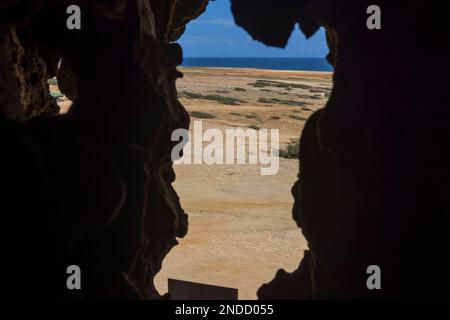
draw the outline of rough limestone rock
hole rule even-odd
[[[4,66],[5,72],[0,80],[2,84],[0,98],[5,101],[1,104],[0,111],[0,115],[5,118],[15,121],[24,121],[42,115],[56,115],[60,111],[54,99],[50,95],[47,81],[53,76],[48,69],[46,61],[34,50],[23,47],[15,31],[10,31],[3,34],[0,46],[2,51],[2,65]]]
[[[450,207],[445,195],[449,192],[449,97],[447,93],[449,65],[444,40],[449,38],[445,15],[439,5],[430,2],[376,1],[382,12],[382,30],[371,30],[366,27],[367,9],[372,1],[320,1],[232,0],[236,23],[244,28],[256,39],[270,45],[285,46],[296,21],[308,37],[319,26],[325,27],[330,51],[328,58],[335,68],[333,93],[327,105],[308,120],[301,137],[299,180],[293,188],[295,202],[293,216],[309,243],[310,250],[306,252],[298,269],[290,275],[281,269],[273,281],[261,287],[258,294],[261,299],[300,299],[393,298],[406,297],[415,298],[450,297],[450,279],[445,275],[450,266],[449,216]],[[366,272],[369,265],[378,265],[381,269],[382,290],[367,290],[366,281],[369,276]]]
[[[0,209],[5,229],[0,240],[4,255],[2,273],[7,275],[2,288],[13,297],[23,297],[31,280],[24,276],[33,269],[33,287],[40,289],[39,297],[79,299],[91,298],[156,299],[162,298],[154,287],[153,278],[160,269],[163,258],[177,242],[176,238],[187,234],[187,217],[172,186],[175,176],[172,166],[171,153],[173,143],[170,138],[173,129],[189,127],[189,116],[177,99],[175,82],[182,74],[175,69],[182,60],[181,47],[170,42],[181,35],[185,24],[205,10],[208,0],[176,1],[125,0],[107,1],[16,1],[0,5],[0,16],[9,18],[1,21],[0,38],[0,143],[4,156],[0,161],[2,184]],[[56,74],[63,92],[73,99],[73,105],[68,114],[58,116],[53,111],[56,104],[49,94],[46,81]],[[80,265],[82,272],[82,291],[69,291],[66,286],[67,267],[73,264]],[[82,30],[66,29],[66,9],[69,4],[78,4],[82,11]]]

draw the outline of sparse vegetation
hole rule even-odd
[[[273,120],[280,120],[281,118],[282,117],[275,116],[271,116],[270,119]]]
[[[247,127],[251,128],[249,129],[258,130],[256,131],[260,130],[260,127],[259,127],[255,125],[251,125]]]
[[[236,86],[235,91],[246,92],[247,90],[243,88],[237,87]]]
[[[241,116],[241,114],[239,113],[231,112],[230,115],[237,116]]]
[[[252,115],[246,115],[244,116],[248,119],[257,119],[259,118],[255,115],[251,114]]]
[[[63,93],[62,95],[59,91],[53,91],[49,93],[51,94],[50,95],[54,98],[61,98],[63,97]]]
[[[190,111],[191,116],[196,118],[205,119],[211,119],[218,118],[214,115],[206,112],[196,111],[192,111],[191,113]]]
[[[274,98],[259,98],[258,101],[259,103],[268,104],[279,104],[293,106],[305,106],[306,103],[305,102],[289,100],[286,100]]]
[[[299,139],[291,139],[288,143],[286,147],[279,150],[279,155],[281,158],[290,159],[298,159],[299,157]]]
[[[46,82],[50,85],[58,86],[56,85],[58,85],[57,78],[55,77],[50,79]]]
[[[227,105],[240,105],[241,103],[245,103],[245,101],[236,98],[230,97],[226,97],[214,94],[208,95],[204,95],[199,93],[185,92],[187,91],[183,92],[184,96],[191,99],[200,99],[214,101]]]
[[[248,85],[253,86],[257,88],[273,87],[278,88],[283,88],[292,90],[293,89],[306,89],[304,90],[312,89],[312,87],[308,85],[296,83],[290,83],[274,81],[264,80],[257,80],[255,81],[257,82],[248,84]]]
[[[275,99],[262,98],[259,98],[258,101],[259,103],[268,104],[277,103],[273,101]]]
[[[184,97],[192,99],[200,99],[204,96],[202,94],[198,94],[196,93],[183,91],[182,94]]]
[[[216,90],[215,93],[224,94],[231,93],[231,91],[225,90]]]
[[[289,117],[296,120],[302,121],[306,121],[307,119],[307,118],[293,114],[292,113]]]
[[[312,93],[322,93],[326,94],[331,92],[331,88],[321,87],[317,87],[315,88],[311,88],[309,91]]]

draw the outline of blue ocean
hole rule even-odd
[[[260,69],[281,70],[316,71],[333,71],[332,66],[327,62],[325,58],[207,58],[198,57],[192,58],[184,58],[182,66],[189,67],[218,67],[241,68],[255,68]]]

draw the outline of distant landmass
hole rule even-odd
[[[200,57],[189,57],[184,59],[182,66],[187,67],[216,67],[239,68],[254,68],[258,69],[281,70],[310,71],[333,71],[333,67],[329,64],[325,58],[222,58]]]

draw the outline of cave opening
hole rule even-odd
[[[264,283],[270,281],[279,268],[294,272],[308,247],[291,214],[294,201],[291,195],[291,189],[297,179],[298,167],[299,138],[306,120],[316,111],[325,106],[332,88],[332,68],[323,58],[328,52],[324,30],[320,29],[312,39],[307,40],[296,25],[288,45],[283,49],[271,48],[254,40],[242,29],[234,24],[229,1],[210,2],[205,13],[189,24],[180,41],[184,51],[184,63],[179,69],[185,76],[177,81],[178,97],[191,116],[190,134],[192,143],[192,162],[174,166],[177,177],[174,186],[181,199],[181,204],[189,216],[189,233],[163,260],[162,269],[155,278],[155,284],[160,294],[167,292],[167,279],[171,278],[238,288],[240,299],[254,299],[258,288]],[[202,134],[210,130],[220,131],[225,139],[227,130],[234,129],[255,132],[258,139],[261,130],[279,130],[278,145],[266,151],[276,153],[278,170],[272,175],[261,175],[262,162],[248,163],[253,154],[261,152],[260,144],[252,151],[250,135],[244,137],[245,164],[238,164],[238,160],[229,164],[223,151],[223,163],[205,164],[195,153],[195,130],[198,126]],[[56,99],[62,114],[68,113],[73,102],[60,91],[56,77],[48,81],[51,95]],[[73,82],[68,78],[74,75],[69,64],[58,64],[58,78]],[[199,138],[201,147],[206,148],[209,144],[203,135]]]
[[[292,217],[293,198],[290,191],[297,178],[298,170],[299,138],[306,120],[316,111],[325,106],[332,90],[332,68],[324,58],[329,53],[324,29],[320,29],[312,39],[307,40],[296,24],[289,42],[284,49],[272,48],[254,40],[242,29],[235,25],[228,0],[209,3],[205,13],[188,24],[179,42],[184,50],[184,62],[179,69],[185,76],[177,81],[178,97],[191,116],[190,143],[184,150],[184,161],[174,165],[177,178],[174,184],[184,209],[189,216],[189,232],[164,259],[161,270],[155,278],[155,285],[161,294],[168,292],[167,283],[169,278],[239,289],[239,299],[255,299],[258,288],[264,283],[269,282],[280,267],[292,273],[297,267],[308,245]],[[227,130],[242,130],[243,162],[239,162],[238,137],[231,148],[236,151],[234,161],[227,161]],[[261,175],[262,161],[251,162],[252,156],[256,158],[261,150],[276,156],[278,169],[272,174]],[[260,134],[267,130],[269,141],[274,143],[273,130],[277,130],[276,145],[272,144],[268,150],[261,148]],[[209,150],[212,161],[205,161],[205,150]],[[255,149],[253,142],[258,139]]]

